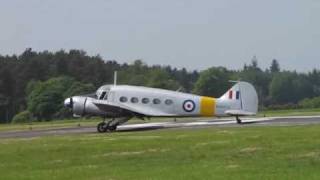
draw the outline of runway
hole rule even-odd
[[[119,126],[118,127],[116,132],[142,131],[162,129],[177,128],[192,128],[215,127],[236,127],[259,126],[292,126],[303,125],[320,124],[320,116],[299,116],[295,117],[277,117],[255,118],[243,118],[243,124],[237,124],[234,118],[222,119],[214,119],[210,120],[206,119],[201,120],[198,119],[194,121],[188,122],[179,121],[177,122],[172,121],[170,122],[145,123],[139,124],[127,124]],[[0,139],[13,138],[28,138],[44,136],[64,135],[75,134],[96,133],[96,127],[90,127],[76,127],[53,129],[39,130],[17,131],[10,131],[0,132]]]

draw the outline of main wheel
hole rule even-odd
[[[111,132],[116,130],[117,128],[117,126],[115,125],[111,125],[113,126],[108,126],[108,130]]]
[[[107,131],[108,129],[108,125],[104,122],[102,122],[97,125],[97,130],[99,133],[103,133]]]

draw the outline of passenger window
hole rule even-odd
[[[143,104],[147,104],[151,101],[147,98],[143,98],[142,101]]]
[[[132,103],[138,103],[139,101],[137,97],[132,97],[131,100]]]
[[[153,104],[160,104],[161,102],[161,100],[156,98],[157,99],[153,99]]]
[[[122,103],[127,102],[128,98],[127,100],[127,97],[122,96],[121,98],[120,96],[120,102],[124,102]]]
[[[170,105],[173,104],[173,101],[170,99],[166,99],[165,102],[166,105]]]

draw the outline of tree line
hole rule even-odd
[[[85,51],[77,50],[51,52],[47,51],[37,52],[28,47],[21,55],[8,55],[4,56],[0,55],[0,123],[7,123],[11,122],[14,116],[19,113],[40,121],[44,120],[59,119],[70,117],[70,113],[63,106],[63,99],[69,96],[94,92],[100,85],[113,83],[113,72],[118,70],[118,84],[125,84],[145,86],[175,90],[209,96],[219,97],[232,85],[228,80],[240,80],[247,81],[253,84],[257,90],[260,102],[260,108],[285,108],[316,107],[320,103],[316,97],[320,96],[320,71],[316,70],[306,73],[299,73],[295,71],[291,71],[281,70],[277,60],[272,60],[270,67],[263,70],[258,65],[258,61],[255,57],[249,64],[245,64],[241,70],[230,70],[224,67],[211,67],[202,71],[188,71],[184,68],[178,69],[170,66],[150,65],[145,64],[142,60],[136,60],[131,64],[123,63],[121,64],[113,60],[104,60],[100,55],[92,56],[87,55]]]

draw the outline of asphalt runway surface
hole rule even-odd
[[[146,123],[138,124],[125,124],[118,127],[116,132],[142,131],[162,129],[177,128],[201,128],[210,126],[213,127],[235,127],[258,126],[292,126],[303,125],[320,124],[320,116],[301,116],[297,117],[279,117],[257,118],[243,118],[243,124],[237,124],[234,118],[223,119],[201,120],[198,119],[194,121],[183,122],[178,120],[177,122],[172,121],[170,122]],[[62,135],[79,134],[88,134],[97,133],[96,127],[91,126],[89,127],[82,126],[78,127],[60,128],[54,129],[34,130],[12,131],[6,131],[0,132],[0,139],[13,138],[28,138],[46,136]]]

